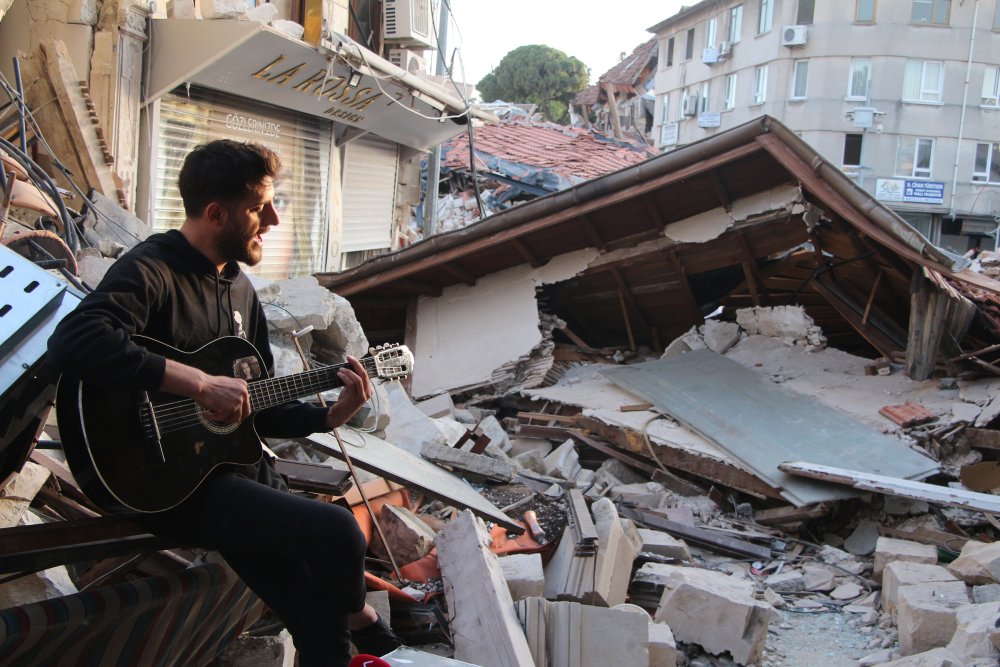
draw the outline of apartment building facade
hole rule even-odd
[[[961,255],[973,247],[996,250],[1000,211],[1000,0],[704,0],[648,29],[659,39],[654,136],[658,148],[667,151],[768,113],[782,120],[820,153],[937,244]]]

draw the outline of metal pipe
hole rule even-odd
[[[437,205],[440,176],[441,149],[439,145],[433,149],[428,157],[427,177],[423,211],[423,237],[427,238],[434,235],[437,230]],[[447,1],[439,5],[440,14],[437,41],[438,50],[435,70],[435,74],[440,77],[446,73],[445,59],[446,55],[448,24],[448,10]]]
[[[25,108],[21,73],[18,58],[14,56],[13,63],[16,89],[20,102],[18,106],[19,110],[19,134],[22,153],[27,154],[27,148],[26,127],[24,106]]]
[[[954,220],[956,211],[955,206],[956,192],[960,159],[967,105],[967,98],[970,80],[974,46],[977,26],[979,0],[975,0],[972,26],[967,63],[967,69],[965,78],[959,128],[958,132],[949,209],[949,217]]]

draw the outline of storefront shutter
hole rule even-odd
[[[345,153],[342,251],[347,252],[385,248],[390,248],[391,241],[398,153],[398,145],[369,135],[365,135],[347,144]]]
[[[263,261],[247,271],[271,280],[306,275],[325,270],[326,249],[328,234],[328,197],[331,133],[331,123],[322,119],[217,92],[191,87],[190,96],[180,90],[161,98],[158,144],[156,151],[156,168],[153,180],[155,199],[152,213],[154,229],[160,231],[179,227],[185,216],[176,181],[184,158],[197,144],[217,139],[228,139],[259,142],[277,152],[283,162],[283,170],[275,185],[275,204],[281,223],[267,233]]]

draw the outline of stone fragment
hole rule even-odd
[[[984,584],[1000,582],[1000,542],[986,543],[970,540],[963,547],[959,557],[948,565],[948,569],[957,577],[970,584]]]
[[[325,298],[322,303],[326,309],[323,317],[328,323],[325,328],[318,328],[312,332],[312,351],[322,363],[342,363],[346,361],[346,354],[361,358],[369,352],[369,344],[362,327],[356,316],[352,305],[348,300],[327,290],[332,298]]]
[[[402,566],[424,557],[434,548],[435,533],[430,526],[406,508],[385,503],[380,510],[380,523],[387,542],[398,565]],[[388,561],[388,555],[376,531],[369,546],[374,555]]]
[[[430,418],[449,417],[454,417],[455,409],[455,405],[449,393],[442,393],[427,399],[416,402],[412,405]]]
[[[529,597],[542,597],[544,590],[544,576],[541,554],[510,554],[499,559],[500,564],[512,598],[515,602],[521,599]]]
[[[740,339],[741,332],[738,324],[730,322],[725,322],[713,319],[707,319],[701,329],[701,334],[706,347],[714,352],[718,354],[724,354],[736,344]]]
[[[501,452],[509,453],[511,449],[510,439],[506,431],[494,415],[490,415],[483,418],[479,423],[479,427],[483,433],[490,438],[490,446],[498,448]]]
[[[552,444],[547,440],[534,438],[516,437],[510,440],[511,444],[511,449],[509,453],[513,457],[528,451],[536,451],[542,459],[553,449]]]
[[[691,555],[687,545],[684,541],[676,538],[662,531],[643,528],[639,528],[638,532],[642,540],[641,551],[657,554],[666,557],[684,561],[691,561]]]
[[[506,462],[487,456],[432,443],[426,443],[421,450],[421,457],[436,463],[456,468],[463,472],[480,476],[490,480],[505,482],[513,481],[515,474],[514,468]]]
[[[512,459],[516,464],[526,469],[537,473],[543,475],[545,474],[545,468],[543,458],[537,450],[528,450],[513,456]]]
[[[777,593],[787,593],[796,592],[804,590],[804,578],[802,573],[792,569],[768,576],[764,581],[765,586]]]
[[[604,471],[608,473],[618,480],[620,484],[634,484],[649,481],[648,478],[644,477],[622,462],[614,458],[610,458],[601,463],[598,469],[598,472]]]
[[[946,648],[953,654],[969,662],[980,658],[997,660],[1000,656],[996,643],[1000,641],[1000,630],[995,625],[1000,618],[1000,602],[989,602],[989,603],[969,605],[958,609],[956,616],[956,630]]]
[[[896,619],[899,636],[900,651],[904,655],[910,655],[943,646],[950,640],[957,626],[956,614],[958,609],[969,604],[969,596],[964,583],[956,581],[913,584],[900,588],[897,593],[897,608]]]
[[[228,645],[226,650],[212,662],[219,667],[294,667],[296,663],[296,652],[292,638],[287,629],[283,629],[278,635],[268,636],[253,636],[246,634],[241,635]]]
[[[649,667],[677,667],[677,652],[676,643],[672,631],[668,625],[651,621],[648,626],[649,640],[648,646],[649,654]]]
[[[234,19],[242,17],[245,13],[247,9],[247,3],[242,0],[201,0],[200,5],[201,14],[203,19]]]
[[[736,315],[738,325],[750,335],[760,335],[784,339],[790,344],[821,348],[825,346],[826,341],[821,330],[801,306],[780,306],[776,307],[757,307],[738,309]]]
[[[824,592],[833,590],[836,586],[836,580],[837,572],[831,568],[819,563],[807,563],[802,567],[803,581],[803,590],[815,592]]]
[[[449,612],[451,632],[455,647],[455,658],[486,667],[535,667],[531,652],[514,609],[514,605],[497,557],[489,548],[492,540],[482,523],[468,510],[464,510],[439,533],[436,540],[438,557]]]
[[[954,582],[958,581],[944,566],[902,561],[897,561],[887,564],[883,572],[882,581],[882,607],[884,612],[895,615],[897,595],[901,588],[912,584],[940,582]]]
[[[879,538],[878,532],[879,524],[870,520],[862,520],[858,524],[854,531],[845,541],[844,546],[845,550],[852,554],[860,556],[865,556],[870,554],[875,551],[878,538]]]
[[[937,563],[937,549],[933,546],[911,541],[880,536],[877,541],[874,560],[874,575],[876,579],[880,578],[887,563],[897,561],[933,564]]]
[[[605,497],[592,503],[591,510],[599,540],[595,566],[595,595],[608,606],[624,603],[631,575],[633,562],[639,551],[624,532],[616,507],[613,502]]]
[[[945,648],[936,648],[929,651],[917,654],[906,656],[890,662],[883,663],[878,667],[972,667],[974,666],[962,663]]]
[[[885,496],[883,504],[883,511],[887,514],[895,516],[916,515],[927,514],[930,505],[925,501],[906,498],[899,496]]]
[[[263,24],[267,24],[277,17],[279,10],[275,6],[268,3],[260,5],[246,12],[245,19]]]
[[[986,584],[972,587],[972,597],[974,603],[979,604],[989,602],[1000,601],[1000,584]]]
[[[862,594],[863,590],[859,584],[848,582],[846,583],[842,583],[830,592],[830,598],[837,600],[852,600],[858,597]]]
[[[384,384],[388,395],[390,420],[385,430],[385,439],[400,448],[419,456],[424,445],[434,444],[443,446],[447,444],[444,437],[434,421],[414,406],[402,385],[397,382],[389,382]]]
[[[858,667],[875,667],[876,665],[880,665],[889,661],[893,653],[891,649],[879,649],[879,650],[863,657],[858,660]]]
[[[574,480],[581,469],[579,462],[579,458],[572,439],[568,439],[543,459],[544,461],[546,470],[545,474],[552,476],[559,477],[566,480]]]
[[[780,608],[785,606],[786,602],[782,596],[770,588],[765,588],[763,595],[764,599],[775,608]]]
[[[650,481],[640,483],[620,485],[613,487],[609,490],[608,496],[620,501],[639,504],[651,509],[658,508],[667,492],[662,484]]]
[[[742,664],[755,664],[761,658],[772,609],[770,605],[755,599],[753,583],[714,571],[658,564],[658,571],[667,574],[664,591],[654,617],[654,621],[667,623],[678,641],[698,644],[710,653],[717,654],[728,651],[736,662]]]

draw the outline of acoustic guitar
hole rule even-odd
[[[222,337],[192,352],[185,352],[151,338],[136,335],[132,339],[154,353],[212,374],[242,378],[248,382],[252,416],[236,424],[223,424],[207,419],[202,408],[192,399],[164,393],[139,391],[127,386],[95,386],[63,375],[58,382],[56,408],[60,432],[68,463],[83,491],[96,503],[109,510],[148,513],[172,509],[193,493],[216,467],[227,464],[255,464],[264,450],[253,423],[256,412],[343,385],[336,373],[349,364],[323,366],[299,374],[270,378],[255,345],[239,337]],[[374,347],[361,362],[369,378],[398,379],[411,373],[414,357],[404,345]]]

